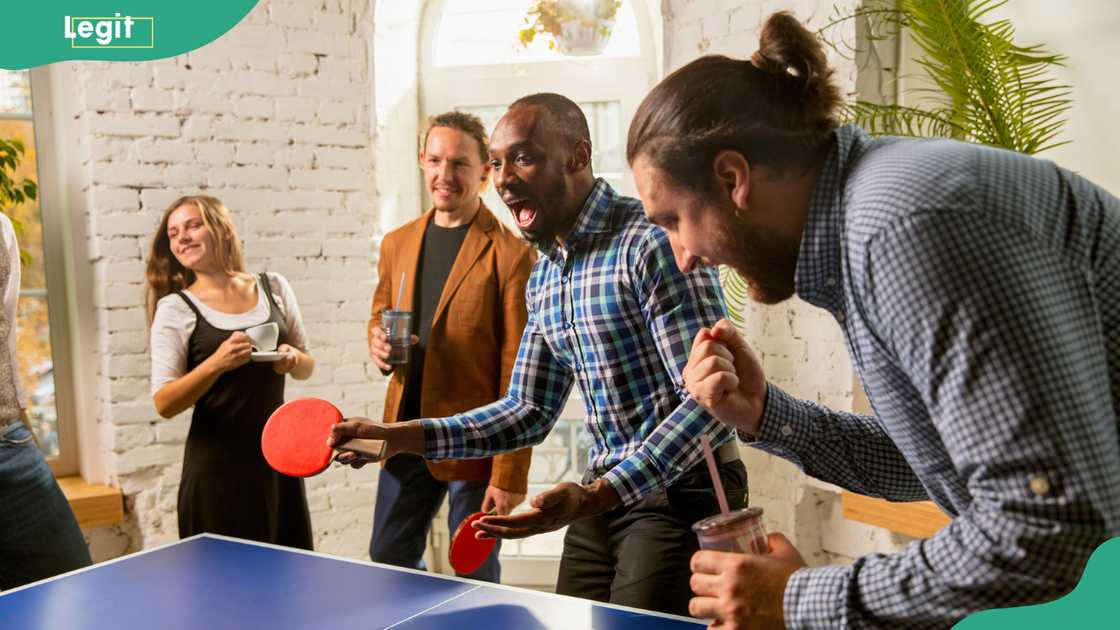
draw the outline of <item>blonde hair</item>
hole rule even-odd
[[[199,209],[203,222],[207,226],[211,241],[211,249],[221,270],[228,275],[232,276],[245,271],[240,242],[228,210],[218,198],[204,195],[182,196],[170,204],[164,213],[159,226],[153,238],[146,270],[146,306],[147,322],[150,327],[158,300],[172,293],[189,287],[196,279],[195,273],[181,265],[171,251],[170,240],[167,233],[169,217],[175,210],[184,205],[192,205]]]

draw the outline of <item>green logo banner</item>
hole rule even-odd
[[[3,10],[5,21],[0,48],[0,69],[16,70],[66,60],[144,61],[178,55],[203,46],[222,36],[245,17],[258,0],[196,0],[192,2],[171,2],[144,0],[49,0],[36,2],[23,0],[7,3]]]
[[[1050,603],[1013,608],[984,611],[971,615],[955,626],[955,630],[1041,630],[1120,627],[1116,612],[1116,602],[1120,581],[1120,538],[1113,538],[1096,549],[1090,558],[1080,581],[1073,591],[1064,597]]]

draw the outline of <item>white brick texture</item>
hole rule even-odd
[[[231,208],[252,270],[276,270],[290,279],[300,300],[317,364],[315,376],[306,383],[289,382],[288,397],[315,395],[334,400],[346,413],[378,417],[383,403],[385,383],[365,358],[364,323],[374,279],[379,227],[370,119],[373,91],[367,56],[372,37],[371,1],[363,0],[298,1],[264,0],[237,26],[213,44],[178,57],[145,63],[84,62],[59,66],[78,89],[78,125],[84,162],[88,264],[96,275],[90,318],[97,330],[94,414],[106,469],[126,495],[126,523],[86,532],[96,561],[175,540],[177,533],[175,503],[189,414],[165,421],[156,416],[148,391],[148,361],[143,296],[143,271],[152,232],[165,206],[178,196],[199,191],[219,197]],[[816,564],[849,558],[857,552],[894,549],[900,542],[884,532],[840,519],[836,490],[809,480],[787,463],[744,448],[752,480],[752,502],[766,509],[768,527],[791,534],[809,561]],[[851,405],[851,370],[837,327],[818,310],[796,301],[781,306],[748,308],[748,335],[774,379],[793,393],[842,409]],[[833,1],[664,0],[665,70],[673,69],[704,53],[747,56],[757,47],[757,32],[764,15],[786,8],[817,26],[831,14]],[[331,553],[364,558],[371,525],[376,468],[355,471],[333,469],[307,482],[317,549]],[[855,67],[834,57],[846,92],[854,85]]]
[[[83,165],[90,182],[85,194],[89,260],[95,280],[91,318],[96,324],[95,414],[103,461],[110,476],[126,494],[126,523],[86,532],[96,561],[177,539],[176,496],[190,413],[168,420],[157,417],[149,394],[147,332],[143,307],[145,262],[152,236],[165,207],[177,196],[198,192],[218,196],[229,206],[243,242],[250,271],[274,270],[286,275],[295,286],[310,333],[311,349],[317,361],[316,376],[306,384],[288,380],[288,398],[317,394],[331,399],[349,415],[379,416],[384,396],[384,380],[366,366],[364,322],[374,281],[377,232],[370,111],[373,86],[365,67],[372,27],[369,2],[361,0],[322,3],[262,1],[246,20],[212,44],[178,57],[145,63],[74,63],[64,69],[81,88],[78,115],[93,157]],[[308,481],[317,549],[358,558],[367,554],[377,469],[373,466],[354,475],[335,469]]]

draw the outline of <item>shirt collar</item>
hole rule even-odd
[[[834,130],[835,143],[821,170],[811,198],[796,268],[795,283],[797,295],[807,302],[836,314],[843,311],[843,289],[841,284],[844,212],[842,200],[847,173],[860,156],[870,139],[864,131],[853,124]]]
[[[613,210],[617,194],[611,186],[602,178],[596,178],[592,189],[579,213],[571,231],[565,241],[565,247],[560,247],[555,240],[539,247],[541,252],[556,262],[560,262],[567,252],[572,250],[573,246],[591,234],[607,232],[612,228]]]

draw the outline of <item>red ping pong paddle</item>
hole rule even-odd
[[[261,436],[261,446],[264,457],[271,467],[280,473],[292,476],[305,477],[320,473],[329,466],[335,451],[327,442],[333,426],[342,421],[343,416],[335,406],[324,400],[313,398],[303,398],[290,401],[277,408],[268,419]],[[353,451],[376,461],[384,457],[385,441],[372,439],[351,439],[341,446],[340,450]]]
[[[494,512],[476,512],[465,518],[458,527],[454,535],[449,551],[449,560],[451,565],[459,575],[470,575],[479,569],[485,562],[497,543],[497,538],[487,538],[480,540],[475,537],[478,532],[472,525],[477,520]]]

